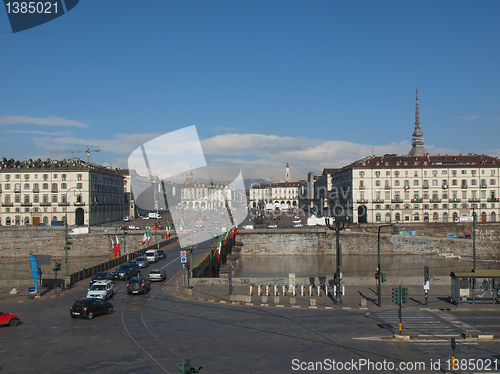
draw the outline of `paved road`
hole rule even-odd
[[[198,301],[195,296],[190,299],[175,297],[176,285],[182,276],[178,247],[171,246],[166,259],[158,264],[166,268],[170,281],[166,284],[155,283],[150,294],[130,296],[125,293],[125,282],[117,282],[113,302],[115,309],[112,315],[99,316],[90,321],[70,319],[69,308],[76,298],[84,296],[87,280],[56,297],[39,300],[1,299],[2,307],[21,316],[23,323],[14,328],[0,326],[0,373],[68,373],[91,372],[118,373],[176,373],[176,365],[188,358],[194,363],[203,367],[202,373],[267,373],[332,372],[328,368],[333,365],[344,365],[343,369],[336,372],[428,373],[446,369],[446,361],[451,354],[448,337],[439,339],[440,334],[457,336],[456,356],[461,359],[499,359],[500,349],[497,342],[476,342],[459,340],[457,334],[464,327],[487,331],[481,324],[500,325],[499,319],[494,315],[498,310],[450,311],[426,310],[415,307],[403,311],[404,328],[431,335],[432,339],[415,343],[392,340],[392,332],[385,325],[394,325],[396,309],[387,302],[382,310],[370,305],[368,309],[354,308],[306,308],[278,307]],[[403,370],[398,367],[402,363],[409,366],[424,363],[425,367]],[[224,290],[213,288],[209,297],[222,296]],[[360,364],[371,362],[373,370]],[[351,364],[358,365],[352,370],[344,370]],[[195,255],[204,249],[200,246],[195,249]],[[437,365],[436,370],[431,370],[431,365]]]

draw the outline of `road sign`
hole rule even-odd
[[[186,251],[180,251],[180,256],[182,257],[186,257]]]
[[[187,262],[187,258],[185,257],[181,257],[181,263],[186,263]]]

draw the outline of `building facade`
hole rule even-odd
[[[123,177],[116,170],[94,164],[86,163],[77,158],[68,160],[30,160],[24,161],[6,160],[5,158],[0,161],[0,197],[1,207],[0,214],[1,224],[5,226],[37,225],[41,224],[49,225],[53,222],[64,222],[67,216],[68,225],[94,225],[122,219],[128,212],[129,203],[125,199]]]

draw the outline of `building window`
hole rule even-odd
[[[376,171],[375,174],[375,175],[377,178],[380,177],[380,171]]]
[[[399,177],[400,173],[399,171],[395,171],[395,173],[394,171],[395,177]]]
[[[82,183],[77,183],[76,186],[78,189],[82,189]]]
[[[35,195],[34,196],[34,203],[39,203],[39,195],[37,194]]]
[[[419,185],[419,181],[418,180],[414,180],[414,186],[418,186]]]
[[[491,179],[490,181],[490,185],[493,185],[491,186],[495,185],[495,179]]]
[[[360,171],[359,174],[360,178],[363,178],[365,176],[365,172],[364,171]]]
[[[63,190],[67,189],[67,183],[61,183],[61,189]]]
[[[24,203],[30,203],[30,195],[24,195]]]
[[[56,195],[52,195],[52,203],[57,203],[58,201],[58,196]]]

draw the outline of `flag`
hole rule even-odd
[[[166,226],[166,240],[168,240],[170,232],[170,227],[167,221]]]
[[[110,238],[112,244],[113,250],[114,259],[115,258],[117,257],[117,247],[115,243],[113,241],[111,237]]]
[[[185,225],[183,218],[181,217],[180,227],[181,233],[182,234],[184,233],[184,229]]]
[[[117,250],[118,256],[121,256],[121,249],[118,237],[115,234],[117,246]],[[115,256],[116,258],[116,255]]]
[[[144,235],[143,237],[142,244],[144,247],[144,245],[147,241],[147,245],[149,245],[150,237],[151,235],[150,228],[151,227],[147,226],[146,225]]]
[[[220,261],[220,257],[222,244],[222,238],[223,240],[222,234],[219,238],[219,240],[217,244],[217,260]]]

